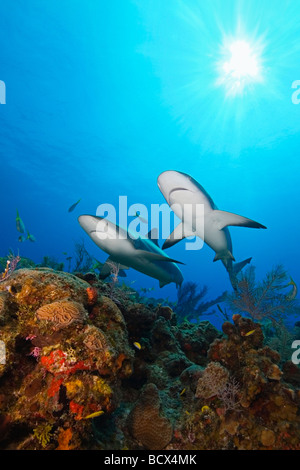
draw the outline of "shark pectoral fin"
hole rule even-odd
[[[264,229],[268,228],[259,223],[252,220],[239,215],[227,212],[226,211],[214,210],[212,214],[212,221],[218,230],[222,230],[224,227],[231,226],[238,226],[252,228],[259,228]]]
[[[144,258],[149,261],[159,261],[170,262],[180,264],[185,264],[181,262],[160,254],[146,251],[144,250],[136,250],[136,254]]]
[[[183,223],[180,223],[169,236],[165,241],[162,247],[162,249],[166,249],[174,245],[180,241],[190,236],[195,236],[195,233],[192,233],[192,230],[188,230],[184,227]]]
[[[127,270],[131,268],[125,265],[119,264],[119,269],[122,270]]]
[[[119,277],[127,277],[127,276],[126,272],[122,269],[120,269],[119,272]]]
[[[159,287],[161,288],[168,284],[169,283],[165,282],[159,281]]]
[[[111,261],[109,257],[102,267],[99,276],[99,278],[103,280],[109,276],[111,276],[110,275],[112,271]]]
[[[251,262],[252,258],[249,258],[241,262],[237,263],[236,262],[233,266],[233,271],[234,275],[237,275],[244,267],[245,266]]]

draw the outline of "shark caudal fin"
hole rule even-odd
[[[252,257],[249,258],[241,262],[237,263],[233,263],[233,272],[235,276],[248,264],[251,262],[252,258]]]
[[[231,263],[231,267],[227,267],[228,274],[229,276],[230,282],[234,290],[236,291],[238,286],[238,281],[237,276],[240,271],[248,264],[251,262],[252,258],[250,258],[238,263]]]

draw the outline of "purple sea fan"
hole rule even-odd
[[[20,260],[20,258],[19,256],[13,257],[15,256],[10,256],[7,261],[6,267],[3,273],[0,274],[0,283],[6,281],[11,275],[15,270]]]
[[[225,412],[232,410],[238,410],[240,407],[240,402],[237,397],[240,390],[240,385],[235,381],[236,380],[232,378],[219,390],[218,395],[219,398],[222,402]]]

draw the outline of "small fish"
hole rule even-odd
[[[91,414],[90,414],[83,419],[89,419],[97,417],[105,413],[103,412],[105,411],[98,411],[96,412],[95,412]]]
[[[25,237],[22,235],[21,234],[18,238],[19,243],[20,242],[24,242],[25,241]]]
[[[290,277],[290,282],[284,287],[292,286],[294,286],[293,287],[290,293],[286,296],[287,300],[294,300],[297,295],[298,291],[297,286],[293,279],[291,278]]]
[[[201,409],[202,412],[209,411],[210,411],[210,407],[205,405],[205,407],[204,405]]]
[[[142,348],[140,343],[138,342],[134,342],[133,345],[139,350],[143,349]]]
[[[222,309],[218,303],[217,306],[217,307],[219,311],[223,314],[224,314],[223,310]]]
[[[140,288],[141,292],[146,293],[150,292],[156,289],[153,287],[149,287],[151,288]]]
[[[185,388],[180,392],[180,396],[183,396],[185,394],[186,390],[186,388]]]
[[[18,210],[17,209],[16,224],[17,230],[21,233],[25,233],[25,226],[21,218],[20,218]]]
[[[32,234],[31,235],[27,229],[27,236],[26,240],[28,240],[32,242],[35,242],[36,240],[36,239]]]
[[[74,210],[81,200],[80,198],[78,201],[71,205],[69,209],[68,208],[68,212],[72,212]]]
[[[10,286],[6,286],[6,290],[12,295],[14,295],[15,294],[13,286],[9,285]]]
[[[188,415],[190,415],[190,412],[186,410],[185,413]]]
[[[256,330],[252,330],[244,334],[244,336],[249,336],[253,334]]]

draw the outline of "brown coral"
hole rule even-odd
[[[5,303],[5,297],[4,293],[1,293],[0,298],[0,318],[4,313],[6,301]]]
[[[138,441],[146,448],[152,450],[160,450],[165,448],[172,439],[173,431],[171,423],[167,418],[160,415],[160,401],[157,387],[153,384],[149,383],[144,389],[137,404],[132,411],[129,418],[131,431],[134,438]]]
[[[0,284],[0,291],[5,291],[9,288],[15,300],[20,306],[27,307],[31,307],[36,309],[43,305],[59,300],[66,300],[71,299],[84,305],[88,305],[88,294],[86,289],[90,286],[88,283],[71,274],[62,272],[57,272],[51,269],[45,268],[40,268],[36,269],[20,269],[14,272],[7,281]]]
[[[109,298],[105,296],[102,296],[94,307],[91,314],[91,318],[93,319],[93,323],[98,327],[104,330],[104,331],[117,328],[118,327],[124,328],[125,324],[123,316],[120,310],[116,304]]]
[[[76,302],[70,301],[58,301],[50,304],[45,305],[39,308],[36,313],[36,316],[39,321],[48,321],[53,322],[56,328],[61,328],[66,327],[70,325],[75,322],[82,322],[86,316],[86,312],[82,305]]]
[[[196,391],[196,398],[203,398],[207,399],[212,397],[216,395],[225,387],[229,380],[229,372],[220,364],[216,362],[210,362],[204,371],[202,377],[199,378]]]
[[[93,351],[104,351],[109,348],[108,342],[107,339],[104,334],[101,330],[97,328],[92,326],[88,326],[85,332],[86,334],[84,341],[83,341],[88,350]]]
[[[261,434],[261,438],[260,439],[262,444],[267,447],[272,446],[275,442],[275,435],[273,431],[269,429],[264,429]]]

